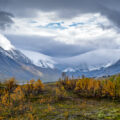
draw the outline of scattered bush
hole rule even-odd
[[[58,100],[62,100],[66,98],[67,96],[66,90],[65,90],[64,86],[60,86],[59,88],[56,88],[55,95]]]

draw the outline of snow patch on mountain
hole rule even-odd
[[[102,68],[106,68],[110,66],[116,62],[109,62],[105,64],[100,65],[102,64],[95,66],[89,66],[89,71],[100,70]]]
[[[105,68],[109,67],[114,63],[111,62],[107,64],[103,67]]]
[[[52,57],[45,55],[41,53],[31,51],[25,50],[21,50],[33,63],[34,64],[37,66],[44,68],[49,68],[53,69],[56,67],[54,66],[56,63],[53,59]]]
[[[72,68],[69,67],[69,68],[64,69],[63,72],[76,72],[76,70]]]
[[[14,47],[6,37],[1,34],[0,35],[0,47],[4,49],[5,50],[12,50]]]

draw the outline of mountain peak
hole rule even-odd
[[[4,49],[5,50],[12,50],[14,47],[6,37],[1,34],[0,35],[0,47]]]

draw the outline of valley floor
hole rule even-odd
[[[17,116],[18,119],[21,120],[28,120],[29,118],[28,119],[29,114],[32,114],[31,118],[33,119],[44,120],[120,120],[120,104],[108,101],[101,100],[101,101],[86,99],[82,99],[75,97],[77,98],[72,97],[74,98],[69,98],[63,101],[59,101],[54,103],[50,103],[40,104],[38,99],[36,102],[31,102],[32,108],[33,108],[31,112],[26,113],[22,115]]]
[[[4,119],[9,120],[7,119],[16,120],[120,120],[120,103],[110,100],[103,99],[101,100],[93,99],[89,99],[81,98],[75,94],[71,91],[67,91],[67,96],[66,98],[62,100],[58,100],[54,99],[54,89],[56,89],[56,85],[54,83],[50,84],[46,84],[45,87],[46,89],[42,94],[35,97],[30,97],[28,102],[25,103],[24,102],[22,107],[25,105],[29,106],[30,109],[29,110],[25,110],[22,114],[22,112],[15,114],[9,111],[9,109],[7,113],[3,113],[5,112],[1,111],[0,115],[5,117],[2,117],[1,116],[1,120]],[[6,119],[5,115],[6,116],[8,117]]]

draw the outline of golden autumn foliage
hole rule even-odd
[[[1,104],[7,106],[9,106],[9,100],[8,102],[9,94],[8,92],[6,93],[2,96],[1,97]]]
[[[0,109],[2,109],[2,112],[8,114],[9,111],[9,114],[13,115],[14,113],[14,115],[19,113],[20,114],[24,113],[25,111],[30,110],[30,105],[26,105],[25,102],[30,100],[29,99],[28,97],[32,94],[32,96],[34,96],[40,94],[40,92],[42,92],[44,88],[44,86],[40,79],[37,81],[32,80],[26,84],[22,85],[18,85],[15,79],[13,78],[12,78],[8,80],[3,83],[0,83]]]
[[[25,95],[21,87],[19,85],[13,92],[10,97],[11,97],[12,100],[15,104],[15,102],[19,102],[24,101]]]
[[[69,76],[63,75],[64,76],[63,78],[65,79],[59,79],[59,81],[55,83],[49,84],[43,84],[41,80],[40,79],[36,81],[32,79],[30,81],[23,85],[19,85],[14,78],[12,78],[3,83],[0,83],[0,116],[0,120],[2,116],[8,118],[6,117],[16,116],[19,114],[23,114],[28,112],[29,110],[29,114],[27,114],[29,120],[30,119],[37,120],[38,118],[33,114],[37,111],[32,109],[31,103],[35,101],[36,99],[37,106],[39,105],[41,106],[46,105],[44,110],[43,108],[45,115],[50,114],[50,113],[55,111],[56,109],[53,105],[53,103],[58,103],[56,102],[64,101],[68,99],[72,99],[73,96],[81,97],[100,98],[116,99],[119,100],[120,98],[120,75],[112,76],[108,78],[100,79],[91,78],[87,78],[84,76],[81,78],[76,79],[72,78],[67,77]],[[64,118],[67,120],[70,114],[67,110],[64,114]],[[86,102],[82,102],[84,103],[80,104],[80,108],[86,108],[87,105]],[[70,96],[73,95],[72,97]],[[31,113],[32,110],[32,115]]]
[[[23,85],[23,90],[25,94],[26,98],[27,97],[31,96],[29,95],[33,96],[31,95],[36,95],[43,91],[44,87],[44,85],[41,81],[40,79],[36,81],[34,80],[29,80],[31,81],[26,83],[28,84]]]
[[[18,82],[14,79],[16,78],[11,78],[8,80],[4,82],[6,83],[4,83],[7,91],[11,91],[12,90],[16,87],[17,83]]]
[[[64,87],[65,86],[59,86],[59,88],[56,88],[55,92],[55,96],[56,96],[58,100],[60,100],[64,99],[67,95],[66,91]]]
[[[43,92],[44,86],[40,79],[38,80],[34,83],[33,88],[35,92],[35,94],[39,94],[42,90]]]
[[[65,89],[69,90],[73,90],[76,86],[76,80],[72,79],[68,79],[70,78],[67,76],[63,79],[65,80],[59,79],[58,83],[57,81],[56,84],[58,87],[63,86],[64,86]]]
[[[83,97],[90,97],[105,98],[109,98],[116,99],[120,98],[120,75],[116,75],[118,76],[112,76],[106,79],[102,79],[100,80],[93,78],[88,78],[84,77],[77,79],[70,79],[67,77],[63,79],[65,80],[60,79],[57,83],[57,86],[59,86],[63,85],[66,90],[74,90],[75,93]]]

